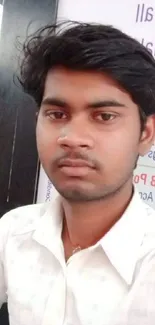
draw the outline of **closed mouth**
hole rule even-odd
[[[90,163],[84,160],[80,159],[62,159],[59,163],[59,165],[58,163],[59,168],[66,167],[76,167],[74,168],[78,167],[76,168],[82,167],[80,168],[84,167],[93,168],[95,167]]]

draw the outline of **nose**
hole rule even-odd
[[[88,150],[93,148],[94,147],[94,143],[93,139],[90,135],[86,130],[85,128],[79,126],[78,128],[73,127],[71,128],[64,129],[57,142],[58,142],[59,146],[60,146],[67,149],[73,149],[82,148]]]

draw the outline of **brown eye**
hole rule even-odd
[[[64,112],[60,111],[49,111],[51,112],[47,112],[47,115],[50,119],[55,120],[59,120],[66,119],[66,114]]]
[[[99,112],[101,113],[96,114],[95,118],[100,121],[111,121],[116,118],[116,114],[103,112]]]

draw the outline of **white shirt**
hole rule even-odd
[[[6,214],[0,221],[0,306],[3,302],[8,301],[10,325],[155,325],[155,212],[141,201],[139,194],[135,193],[130,204],[122,217],[102,239],[94,246],[79,252],[70,258],[67,264],[65,263],[64,252],[61,238],[62,222],[58,197],[49,205],[35,205],[18,208]]]

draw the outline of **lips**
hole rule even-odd
[[[62,159],[59,163],[59,167],[62,173],[66,175],[66,176],[75,177],[83,177],[87,176],[87,175],[90,171],[90,170],[94,169],[93,165],[90,163],[86,161],[79,159]]]
[[[78,167],[76,168],[81,167],[86,167],[93,168],[93,165],[90,163],[84,160],[78,159],[62,159],[59,163],[59,165],[60,169],[62,167],[76,167],[74,168]]]

